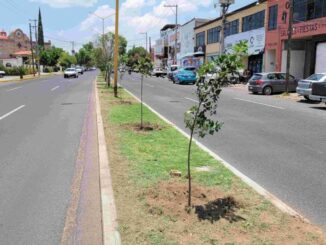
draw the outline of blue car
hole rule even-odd
[[[192,70],[185,68],[181,68],[183,69],[179,69],[175,75],[174,73],[174,78],[173,82],[175,83],[184,84],[195,84],[195,83],[197,79],[196,72],[193,70]]]

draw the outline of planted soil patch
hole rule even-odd
[[[143,132],[158,131],[163,129],[165,127],[163,126],[158,124],[148,123],[144,123],[142,129],[140,123],[129,123],[121,125],[122,128],[138,132]]]
[[[188,196],[188,183],[177,181],[169,181],[167,182],[161,182],[154,188],[149,189],[148,194],[147,203],[149,206],[149,212],[153,214],[153,210],[157,210],[160,206],[161,214],[170,215],[192,222],[195,220],[208,220],[213,223],[223,218],[231,222],[242,220],[245,219],[236,215],[236,210],[242,207],[232,196],[226,196],[216,188],[203,187],[196,184],[192,185],[192,210],[189,214],[185,208],[187,204]]]

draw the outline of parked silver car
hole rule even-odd
[[[312,84],[318,82],[325,82],[326,80],[326,73],[315,73],[317,74],[312,74],[312,75],[305,79],[300,80],[296,89],[296,91],[299,95],[304,97],[306,100],[310,100],[309,96],[311,95],[312,88]]]
[[[286,73],[278,72],[269,72],[267,73],[256,73],[249,79],[248,84],[248,90],[254,94],[261,93],[265,95],[271,95],[272,93],[281,92],[285,92],[286,82]],[[290,77],[288,87],[288,91],[291,92],[295,92],[298,82],[295,78],[294,76],[290,75]]]

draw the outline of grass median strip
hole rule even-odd
[[[170,125],[164,122],[148,109],[144,109],[145,130],[139,130],[138,126],[140,119],[140,104],[119,87],[119,97],[115,99],[112,89],[105,86],[102,77],[99,77],[98,85],[105,130],[106,134],[118,215],[118,221],[122,238],[123,244],[256,244],[325,244],[325,236],[320,229],[297,218],[284,214],[242,182],[220,163],[198,147],[194,146],[192,154],[193,190],[192,196],[194,204],[193,210],[189,215],[184,209],[187,203],[187,180],[186,173],[187,139]],[[171,174],[175,172],[179,175]]]

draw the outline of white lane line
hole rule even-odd
[[[13,110],[0,117],[0,121],[12,114],[17,111],[23,108],[24,107],[26,106],[24,105],[22,105]]]
[[[61,86],[57,86],[53,88],[50,90],[53,91],[59,88]]]
[[[7,92],[13,91],[18,89],[22,88],[22,86],[18,86],[20,87],[17,87],[7,90]]]
[[[196,100],[191,98],[185,97],[184,98],[186,99],[197,103],[200,102]]]
[[[144,84],[149,87],[154,88],[155,86],[148,84]]]
[[[262,103],[249,100],[237,98],[235,98],[233,99],[243,101],[256,104],[265,106],[274,108],[282,110],[286,109],[285,108],[271,105]]]

